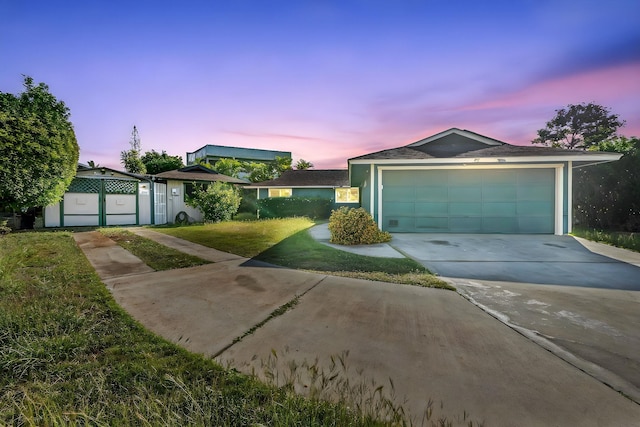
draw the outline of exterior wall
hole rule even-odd
[[[43,213],[44,219],[44,227],[60,227],[60,202],[52,205],[46,206]]]
[[[203,221],[202,213],[197,209],[186,205],[184,199],[185,196],[184,191],[184,181],[170,180],[167,183],[167,222],[171,224],[175,223],[175,218],[178,213],[184,211],[193,221],[198,222]]]

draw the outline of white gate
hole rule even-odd
[[[154,194],[155,224],[167,224],[167,200],[166,189],[167,185],[164,183],[154,183]]]

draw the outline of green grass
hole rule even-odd
[[[201,425],[234,426],[265,425],[273,426],[374,425],[382,424],[343,405],[299,397],[288,388],[268,386],[251,377],[221,367],[212,361],[186,351],[148,332],[117,306],[68,232],[13,233],[0,238],[0,425]]]
[[[121,228],[103,228],[99,230],[102,234],[111,239],[124,248],[138,257],[146,264],[155,270],[159,271],[190,267],[211,263],[201,258],[181,252],[135,234]]]
[[[226,252],[249,258],[254,257],[290,236],[313,225],[314,221],[304,218],[291,218],[287,219],[275,219],[255,221],[230,221],[212,224],[186,226],[182,227],[157,227],[153,230]]]
[[[608,244],[614,246],[640,252],[640,233],[624,232],[616,232],[595,230],[579,229],[574,229],[572,232],[573,235],[594,241]]]
[[[332,248],[315,241],[306,230],[316,224],[311,220],[304,218],[290,218],[253,221],[232,221],[214,224],[167,228],[154,228],[154,230],[220,250],[285,267],[363,279],[450,289],[454,288],[432,274],[423,266],[412,259],[404,258],[385,258],[364,256]]]

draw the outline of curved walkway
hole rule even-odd
[[[389,390],[389,380],[393,381],[394,398],[419,421],[429,399],[433,399],[436,416],[445,415],[451,419],[466,412],[469,419],[489,425],[537,426],[542,425],[634,425],[640,417],[640,406],[553,355],[477,308],[455,292],[321,275],[262,264],[145,229],[130,230],[166,245],[214,261],[208,265],[162,272],[148,272],[131,269],[136,263],[128,252],[116,245],[108,245],[98,232],[76,233],[75,238],[118,303],[150,330],[192,351],[214,357],[222,364],[230,365],[246,373],[261,372],[266,360],[270,371],[284,374],[294,365],[300,366],[304,360],[329,368],[332,357],[347,354],[348,378],[353,383],[367,378]],[[293,307],[281,315],[271,318],[273,311],[286,305]],[[126,266],[119,275],[117,265]]]

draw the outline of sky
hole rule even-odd
[[[514,144],[527,145],[559,108],[583,102],[596,102],[627,121],[620,134],[640,137],[640,0],[501,0],[497,1],[415,0],[236,0],[232,1],[0,0],[0,92],[21,93],[24,74],[48,85],[51,92],[68,106],[80,148],[80,160],[122,170],[120,151],[128,150],[134,124],[138,128],[143,152],[154,150],[183,157],[206,144],[291,151],[294,163],[300,158],[312,162],[316,169],[345,168],[349,158],[414,142],[455,126]]]

